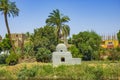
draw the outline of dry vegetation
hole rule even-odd
[[[7,80],[11,79],[26,80],[35,79],[33,80],[46,79],[52,79],[50,80],[57,79],[70,79],[74,80],[72,79],[89,80],[119,80],[120,72],[120,63],[118,62],[114,63],[110,62],[101,62],[95,61],[97,62],[88,61],[90,62],[82,62],[82,64],[80,65],[74,65],[68,66],[62,65],[58,67],[53,67],[51,63],[40,63],[36,62],[32,63],[21,63],[14,66],[0,65],[0,79],[9,79]]]

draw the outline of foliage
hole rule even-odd
[[[0,64],[6,64],[6,59],[8,56],[8,54],[0,54]]]
[[[67,80],[65,79],[70,80],[112,80],[110,79],[114,80],[118,80],[118,79],[120,75],[120,66],[119,68],[120,63],[118,62],[114,63],[109,61],[110,62],[106,61],[107,62],[103,61],[84,61],[86,62],[82,62],[81,65],[61,65],[57,67],[53,67],[52,64],[48,63],[46,64],[42,63],[42,64],[40,63],[29,65],[29,63],[20,64],[15,66],[2,66],[2,68],[0,65],[0,79],[2,75],[2,77],[6,78],[5,79],[9,77],[15,78],[11,80],[17,79],[20,80],[45,80],[43,79],[48,80],[50,79],[55,80]],[[17,72],[11,71],[11,67],[15,70],[19,70]]]
[[[0,0],[0,11],[1,11],[10,17],[12,14],[13,17],[18,16],[19,10],[16,5],[15,2],[12,2],[8,0]]]
[[[31,43],[27,43],[29,44],[25,44],[24,49],[24,51],[25,55],[34,56],[35,56],[34,47]]]
[[[12,48],[15,54],[15,48],[11,38],[11,33],[9,27],[7,16],[9,16],[9,18],[12,14],[13,17],[18,16],[19,10],[16,5],[15,2],[12,2],[8,0],[0,0],[0,11],[3,13],[4,17],[7,30],[9,39],[10,39],[10,42],[12,46]]]
[[[1,51],[10,50],[12,46],[10,42],[10,38],[9,40],[7,33],[5,37],[0,43],[0,45]]]
[[[0,42],[0,53],[2,50],[2,44]]]
[[[48,49],[44,48],[39,48],[37,53],[36,56],[36,60],[39,62],[50,62],[51,58],[51,53]]]
[[[39,67],[37,77],[40,77],[44,79],[46,76],[47,74],[47,77],[51,77],[54,76],[54,71],[53,66],[49,65],[40,65],[42,66],[37,66]]]
[[[85,31],[83,32],[78,33],[80,34],[74,35],[73,35],[72,39],[72,43],[79,49],[79,53],[82,53],[84,61],[85,60],[91,60],[96,58],[92,57],[95,55],[93,53],[97,51],[98,51],[98,50],[100,46],[101,41],[101,37],[93,31],[89,32],[90,31]]]
[[[4,69],[0,69],[0,80],[11,80],[9,79],[13,80],[12,79],[11,73]]]
[[[69,49],[72,54],[72,56],[76,58],[76,57],[81,58],[82,56],[82,54],[80,54],[78,48],[75,47],[77,46],[72,45]]]
[[[3,51],[4,52],[8,52],[11,48],[12,46],[10,42],[10,38],[9,40],[7,33],[5,37],[0,43],[0,52]],[[0,55],[0,64],[6,64],[6,59],[8,56],[8,54],[4,54],[6,53]]]
[[[54,33],[55,28],[54,27],[46,26],[44,27],[42,27],[34,30],[34,33],[31,37],[31,41],[34,47],[34,51],[37,52],[38,50],[38,48],[43,47],[41,48],[45,48],[51,51],[52,53],[55,49],[56,44],[57,45],[56,37]]]
[[[14,65],[18,63],[18,55],[12,52],[11,52],[9,56],[7,57],[6,62],[8,65]]]
[[[117,37],[120,44],[120,29],[118,33],[117,32]]]
[[[120,50],[119,46],[118,48],[110,49],[109,52],[108,59],[111,60],[115,61],[116,60],[120,60],[120,51],[118,50]]]
[[[55,33],[57,37],[57,42],[59,42],[61,38],[61,37],[65,37],[66,38],[69,34],[70,30],[69,26],[64,23],[67,22],[71,19],[67,16],[63,16],[57,8],[55,11],[54,9],[52,13],[49,13],[51,14],[47,17],[49,18],[46,20],[47,25],[56,27],[55,32]]]
[[[35,77],[37,74],[38,70],[38,66],[33,66],[33,67],[29,69],[25,66],[25,67],[22,68],[17,75],[18,76],[18,80],[24,80],[28,79],[32,77]]]
[[[72,44],[72,39],[71,36],[68,40],[68,44]]]

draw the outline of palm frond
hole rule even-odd
[[[56,34],[58,38],[61,38],[61,35],[65,34],[65,36],[68,36],[70,32],[70,28],[68,27],[66,27],[68,26],[63,23],[70,21],[70,18],[67,16],[63,16],[57,8],[55,11],[54,9],[52,13],[50,13],[49,17],[48,15],[48,19],[46,19],[46,21],[47,25],[56,27],[55,31],[55,35]]]
[[[11,14],[13,17],[18,16],[19,10],[15,4],[15,2],[11,2],[8,0],[0,0],[0,11],[7,14],[10,18]]]

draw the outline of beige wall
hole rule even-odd
[[[11,37],[14,42],[15,47],[22,47],[20,46],[24,45],[24,41],[26,38],[25,34],[19,34],[13,33],[15,34],[11,34]]]

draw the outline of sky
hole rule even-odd
[[[71,37],[73,34],[77,34],[82,31],[90,31],[92,30],[101,35],[109,35],[116,34],[120,29],[120,0],[12,0],[10,1],[15,1],[18,8],[20,9],[19,16],[13,18],[12,16],[9,18],[8,19],[11,32],[12,33],[24,33],[28,32],[33,33],[34,31],[34,29],[42,27],[46,25],[45,21],[53,10],[58,9],[60,10],[61,14],[65,15],[63,16],[68,16],[70,19],[71,20],[67,23],[66,24],[71,28],[70,35]],[[0,12],[0,35],[3,36],[7,33],[3,15]]]

